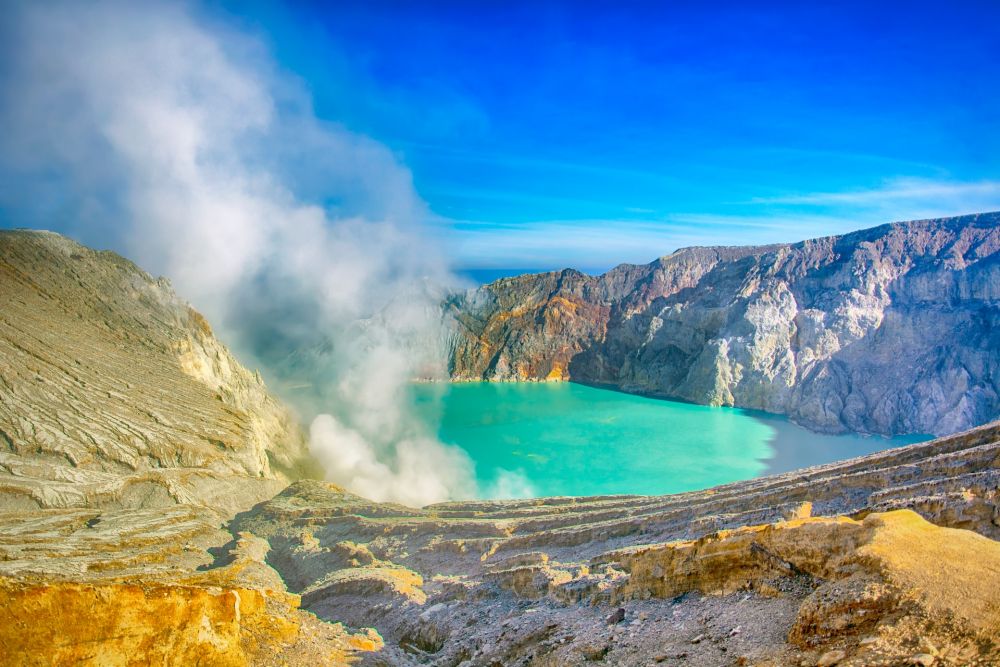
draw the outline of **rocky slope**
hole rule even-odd
[[[683,249],[644,266],[623,265],[595,278],[572,270],[504,279],[453,298],[446,305],[455,323],[450,371],[456,380],[569,380],[614,386],[627,391],[678,398],[702,404],[731,405],[781,413],[816,431],[839,432],[948,434],[996,418],[1000,411],[1000,212],[961,217],[891,224],[850,234],[787,245]]]
[[[256,534],[270,545],[267,561],[302,598],[303,607],[323,618],[378,628],[387,646],[365,660],[374,665],[652,665],[990,665],[1000,663],[1000,541],[1000,421],[974,431],[848,461],[696,492],[662,497],[552,498],[520,501],[447,503],[416,509],[370,502],[319,482],[299,482],[232,522],[232,531]]]
[[[973,431],[835,464],[675,496],[566,498],[492,502],[453,502],[417,509],[368,501],[323,482],[300,481],[220,528],[217,515],[203,507],[178,505],[152,510],[49,509],[0,515],[0,664],[90,665],[131,664],[292,665],[339,664],[463,666],[716,665],[994,665],[1000,663],[1000,541],[1000,422]]]
[[[382,640],[371,632],[349,633],[341,625],[325,623],[298,609],[299,596],[287,593],[280,577],[264,563],[265,547],[250,535],[234,538],[219,527],[218,515],[203,507],[177,505],[149,510],[58,509],[0,515],[0,665],[89,665],[100,667],[115,665],[343,665],[357,652],[380,648]]]
[[[164,280],[156,280],[115,253],[93,251],[55,233],[0,230],[0,508],[93,507],[148,507],[174,503],[198,503],[228,511],[247,507],[275,493],[300,474],[307,461],[303,432],[289,411],[269,395],[259,376],[242,367],[215,337],[205,319],[176,296]]]
[[[299,600],[264,561],[267,546],[252,536],[233,536],[221,526],[236,513],[270,497],[311,470],[302,430],[290,411],[269,394],[259,376],[245,369],[215,337],[205,319],[177,297],[164,280],[156,280],[115,253],[92,251],[56,233],[0,230],[0,665],[346,665],[357,652],[380,648],[381,638],[369,632],[352,633],[298,610]]]

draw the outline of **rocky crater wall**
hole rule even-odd
[[[989,421],[1000,414],[1000,212],[895,224],[783,246],[685,248],[644,266],[622,265],[596,278],[571,270],[503,279],[449,299],[444,307],[452,324],[450,371],[455,380],[568,380],[612,386],[626,391],[682,399],[702,404],[739,406],[788,415],[793,421],[820,432],[911,433],[947,434]]]

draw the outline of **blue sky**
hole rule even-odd
[[[295,77],[311,95],[317,116],[384,144],[410,172],[438,237],[459,267],[604,269],[622,261],[645,262],[685,245],[763,243],[839,233],[890,221],[1000,209],[1000,6],[996,3],[747,3],[351,2],[216,2],[198,10],[208,20],[260,38],[283,73]]]
[[[267,34],[278,61],[308,82],[320,116],[335,119],[390,146],[412,171],[418,192],[443,220],[463,264],[492,266],[576,265],[601,268],[623,260],[644,261],[686,244],[767,242],[840,232],[898,219],[1000,208],[1000,5],[989,3],[729,3],[461,3],[302,3],[281,11],[242,7],[242,21]]]

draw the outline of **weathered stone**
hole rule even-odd
[[[52,232],[0,231],[0,476],[0,509],[67,507],[128,508],[199,502],[227,513],[244,509],[270,496],[310,469],[302,431],[290,411],[270,396],[259,376],[242,367],[213,334],[206,320],[173,293],[165,279],[155,279],[115,253],[94,251]]]
[[[375,503],[319,482],[301,481],[237,519],[231,529],[259,535],[271,545],[270,560],[295,592],[322,590],[316,597],[306,596],[305,607],[325,618],[375,625],[385,639],[388,665],[398,658],[392,646],[413,631],[411,619],[421,613],[411,596],[384,588],[375,598],[312,583],[330,575],[329,567],[354,570],[347,560],[317,562],[314,553],[349,537],[354,549],[367,548],[380,567],[404,568],[421,575],[428,605],[460,599],[459,603],[437,607],[431,622],[449,637],[438,656],[442,662],[464,655],[463,647],[489,646],[481,664],[515,664],[529,653],[544,625],[535,615],[572,624],[586,614],[590,620],[573,634],[589,641],[609,630],[608,620],[627,598],[643,622],[615,635],[606,659],[614,664],[646,664],[626,657],[625,647],[662,633],[677,640],[673,648],[651,645],[645,660],[662,653],[692,652],[691,664],[718,664],[692,654],[718,644],[741,654],[776,623],[771,612],[756,612],[754,605],[787,610],[778,644],[790,646],[767,663],[755,657],[753,664],[795,664],[812,646],[853,637],[857,647],[878,621],[906,618],[904,625],[883,626],[888,638],[866,649],[896,665],[913,654],[911,638],[941,632],[933,640],[954,647],[990,634],[995,615],[984,602],[993,589],[972,586],[1000,560],[999,544],[973,533],[997,537],[992,519],[1000,485],[1000,422],[965,433],[801,471],[672,496],[573,498],[449,502],[418,509]],[[745,610],[717,629],[672,625],[669,611],[686,606],[691,594],[721,596],[720,608]],[[571,641],[547,664],[571,664],[583,646]],[[949,617],[965,636],[932,624],[937,617]],[[904,590],[924,601],[921,606],[906,607]],[[512,615],[499,630],[490,619],[499,613]],[[969,566],[939,571],[939,562],[963,562]],[[317,548],[300,550],[304,533]],[[462,543],[462,550],[440,548],[445,543]],[[739,595],[754,600],[742,608]]]
[[[846,658],[846,653],[842,650],[836,649],[827,652],[822,655],[816,663],[816,667],[832,667],[838,664]]]
[[[614,386],[626,391],[677,398],[703,404],[739,406],[786,414],[794,421],[819,431],[838,432],[947,434],[997,418],[1000,407],[1000,257],[1000,212],[963,217],[892,224],[844,235],[773,246],[686,248],[644,266],[622,265],[596,278],[573,270],[505,278],[453,298],[445,305],[455,324],[451,348],[451,374],[457,380],[569,380]]]
[[[213,561],[206,549],[223,551],[230,535],[216,527],[217,515],[203,508],[177,505],[168,508],[98,512],[93,510],[50,510],[23,515],[3,514],[0,547],[0,663],[15,665],[84,665],[199,664],[233,666],[270,664],[279,653],[287,665],[344,664],[357,652],[377,650],[383,644],[377,633],[350,634],[338,625],[325,624],[298,610],[299,596],[288,594],[278,575],[266,565],[267,543],[250,535],[239,536],[230,544],[227,556]]]
[[[282,432],[269,409],[283,410],[244,369],[221,374],[185,355],[198,346],[215,350],[203,323],[114,255],[91,257],[84,273],[58,272],[61,237],[15,235],[15,261],[0,262],[23,286],[3,292],[57,311],[44,316],[61,324],[60,309],[88,322],[95,349],[79,351],[94,368],[77,373],[89,386],[124,373],[142,403],[115,395],[93,399],[94,414],[44,411],[47,400],[82,406],[71,380],[41,366],[46,347],[8,326],[0,345],[32,344],[33,354],[0,361],[14,369],[17,411],[0,414],[27,434],[0,440],[2,478],[10,511],[0,517],[0,644],[16,664],[181,664],[337,665],[374,650],[365,665],[584,665],[587,659],[618,665],[646,665],[660,656],[699,667],[744,660],[761,665],[816,664],[816,655],[835,647],[859,665],[904,665],[919,650],[950,664],[995,664],[1000,656],[996,582],[1000,579],[999,522],[1000,422],[921,444],[800,471],[675,496],[567,498],[442,503],[421,509],[368,501],[327,483],[305,479],[233,518],[232,513],[295,472],[273,461],[296,449],[261,441],[257,436]],[[140,424],[153,442],[177,437],[175,459],[166,443],[122,440],[114,424]],[[86,307],[49,296],[74,293],[73,280],[110,303]],[[780,290],[755,304],[757,314],[782,310],[790,297]],[[71,333],[65,341],[45,339],[60,360],[86,340]],[[571,306],[560,302],[545,326],[570,325]],[[203,405],[205,384],[234,394]],[[17,253],[41,257],[43,282],[31,283],[34,264]],[[195,341],[178,353],[170,341],[185,340],[190,323]],[[27,321],[31,313],[14,307],[5,323]],[[67,440],[53,439],[22,440],[61,429]],[[378,628],[351,634],[335,621]],[[35,375],[63,387],[34,390]],[[211,443],[220,431],[234,436],[221,447]],[[724,341],[713,349],[725,357],[736,343]],[[122,366],[147,363],[151,371],[142,375]],[[785,345],[779,330],[764,347]],[[701,268],[689,264],[693,286]],[[100,313],[116,325],[102,328]],[[633,623],[624,622],[624,599]],[[172,392],[153,391],[160,381]]]
[[[624,608],[619,608],[609,616],[607,620],[608,624],[612,625],[620,623],[624,620],[625,616],[625,612]]]

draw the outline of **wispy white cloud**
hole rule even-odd
[[[907,178],[898,178],[885,182],[881,187],[834,192],[819,192],[754,198],[749,201],[755,204],[787,204],[824,206],[829,205],[865,205],[889,203],[896,206],[901,202],[917,202],[940,206],[949,210],[954,203],[959,202],[964,206],[964,210],[971,210],[984,204],[1000,207],[1000,181],[957,182]]]
[[[745,245],[795,242],[810,238],[841,234],[890,222],[941,217],[988,211],[1000,210],[1000,181],[957,182],[907,178],[889,180],[879,188],[795,194],[755,198],[738,205],[727,205],[732,213],[679,212],[656,217],[645,215],[645,209],[629,209],[637,217],[546,220],[501,223],[469,220],[438,220],[447,228],[454,252],[471,264],[498,267],[512,265],[546,267],[609,267],[621,262],[644,263],[683,247],[697,245]]]
[[[500,267],[511,266],[511,258],[518,258],[516,266],[608,268],[619,263],[645,263],[684,247],[699,245],[739,245],[788,241],[831,233],[831,229],[850,231],[850,222],[818,216],[760,217],[689,214],[655,220],[605,219],[538,221],[520,224],[464,223],[449,235],[455,253],[469,259],[471,265]]]

